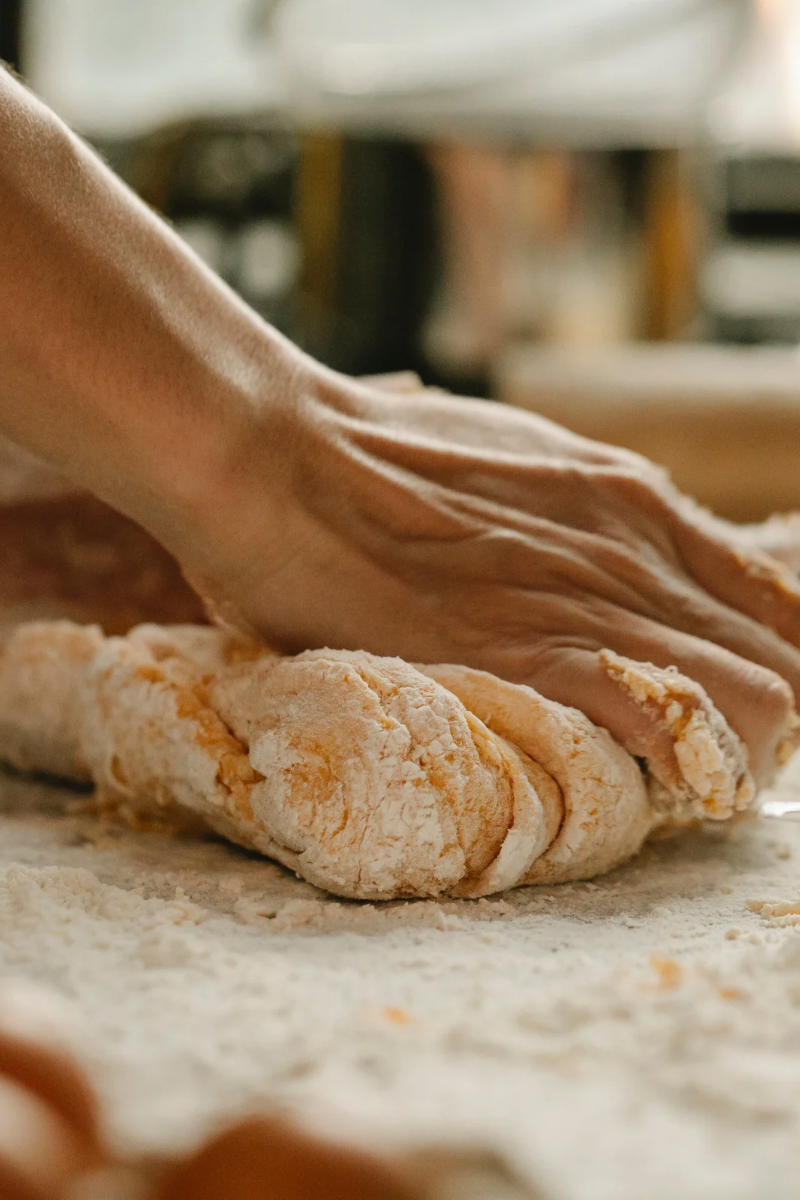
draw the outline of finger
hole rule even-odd
[[[760,783],[770,778],[792,744],[794,717],[793,688],[800,690],[800,654],[775,634],[688,584],[679,592],[676,584],[665,579],[659,601],[660,619],[637,613],[626,606],[598,599],[517,592],[518,623],[511,629],[504,627],[501,611],[494,618],[496,634],[493,644],[477,651],[481,660],[471,664],[513,680],[527,682],[558,701],[563,696],[547,688],[574,688],[563,653],[581,648],[592,653],[607,648],[632,659],[652,663],[661,668],[672,666],[699,682],[749,749],[754,774]],[[578,706],[603,704],[608,688],[595,695],[596,668],[586,684],[589,695],[562,701]],[[583,708],[594,721],[594,709]],[[555,650],[558,675],[551,660]]]
[[[683,495],[672,489],[672,499],[675,506],[689,523],[697,526],[722,543],[741,549],[760,551],[785,564],[795,573],[800,572],[800,512],[778,513],[759,523],[740,524],[719,516],[704,508],[691,498]]]
[[[705,528],[676,514],[673,526],[673,535],[677,551],[690,574],[711,596],[771,629],[787,642],[800,648],[800,584],[788,567],[758,549],[727,544]]]
[[[757,552],[748,553],[721,542],[705,528],[679,519],[675,532],[676,548],[685,571],[692,577],[688,579],[677,566],[650,572],[650,585],[647,590],[657,608],[658,629],[669,626],[683,634],[709,642],[786,679],[795,697],[800,701],[800,593],[800,584],[779,564]],[[671,659],[712,693],[719,690],[719,678],[742,679],[742,667],[731,673],[718,656],[706,656],[714,670],[697,674],[705,658],[698,645],[652,635],[655,628],[640,605],[627,602],[624,607],[633,610],[629,616],[611,612],[604,617],[609,628],[624,630],[630,638],[635,630],[650,631],[646,646],[630,645],[619,652],[663,664],[658,652],[660,646],[679,656]],[[630,570],[619,555],[613,562],[617,573]],[[732,711],[725,700],[726,716]],[[697,509],[698,519],[702,519],[702,510]]]
[[[660,806],[679,816],[727,817],[750,804],[755,794],[744,748],[700,687],[687,677],[603,651],[561,646],[536,657],[526,681],[545,696],[583,711],[594,723],[605,728],[635,757],[644,760],[650,780],[650,795]]]
[[[620,614],[609,628],[614,630],[610,642],[613,650],[632,659],[652,663],[661,668],[673,666],[701,686],[748,749],[750,768],[756,781],[763,784],[768,783],[794,743],[794,706],[792,688],[779,673],[760,663],[751,655],[743,656],[722,645],[631,614]],[[761,632],[756,625],[754,633]]]
[[[666,766],[673,760],[673,742],[666,727],[659,723],[652,714],[645,711],[615,684],[603,667],[598,650],[567,646],[560,646],[538,653],[523,669],[507,668],[501,674],[513,682],[527,683],[547,698],[582,712],[595,724],[607,729],[625,749],[635,757],[657,760]]]
[[[718,531],[718,536],[723,540],[746,551],[755,550],[760,551],[781,562],[796,574],[800,572],[800,513],[790,513],[772,517],[761,524],[738,526],[728,523]]]
[[[696,529],[682,537],[691,544],[695,557],[688,560],[682,548],[676,555],[668,544],[653,562],[652,545],[630,547],[597,535],[558,527],[555,537],[548,523],[517,515],[513,524],[514,535],[483,537],[471,543],[469,568],[476,577],[501,578],[508,583],[538,590],[560,577],[596,597],[594,617],[599,637],[616,625],[622,608],[716,643],[783,676],[800,700],[800,584],[776,563],[739,552]],[[465,518],[480,519],[488,503],[475,500],[458,508]],[[592,509],[588,497],[583,497],[586,510]],[[608,615],[597,623],[598,610]]]
[[[358,381],[383,391],[399,394],[411,394],[426,390],[425,386],[417,373],[410,370],[382,374],[361,376]]]

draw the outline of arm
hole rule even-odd
[[[254,408],[287,389],[293,376],[304,369],[303,356],[245,305],[48,109],[4,71],[0,72],[0,428],[17,442],[57,466],[169,542],[177,526],[198,518],[221,473],[232,467],[236,448]]]

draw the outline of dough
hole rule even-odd
[[[630,660],[605,649],[601,654],[601,661],[607,673],[629,692],[640,706],[653,714],[658,722],[667,729],[672,741],[672,762],[647,761],[650,801],[658,811],[678,817],[724,819],[749,807],[755,798],[755,785],[749,772],[746,748],[700,685],[679,673],[675,667],[660,668]],[[786,739],[792,738],[787,729]]]
[[[10,635],[0,657],[0,758],[18,767],[96,783],[100,797],[138,818],[179,815],[278,860],[312,883],[344,896],[366,899],[443,896],[477,897],[522,884],[587,878],[612,868],[636,853],[655,824],[703,815],[720,820],[751,805],[754,795],[743,746],[700,687],[676,673],[607,654],[605,664],[643,705],[654,706],[674,740],[672,769],[648,770],[580,713],[482,672],[452,665],[421,666],[359,652],[317,650],[286,658],[215,627],[141,625],[124,637],[104,638],[98,628],[56,621],[23,624]]]
[[[80,623],[99,623],[107,633],[124,634],[140,622],[179,623],[188,622],[207,623],[202,602],[186,582],[176,562],[160,544],[135,523],[114,510],[0,435],[0,637],[24,621],[67,618]]]

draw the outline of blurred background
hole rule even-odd
[[[627,444],[666,464],[682,487],[722,513],[744,520],[800,505],[800,45],[800,0],[428,0],[0,0],[0,54],[255,308],[313,355],[350,374],[414,368],[425,382],[532,408],[592,436]]]

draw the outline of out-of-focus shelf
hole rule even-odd
[[[720,514],[739,520],[758,520],[773,512],[800,509],[800,352],[793,349],[690,344],[638,344],[585,351],[520,344],[507,347],[494,366],[494,394],[503,401],[539,413],[583,435],[632,449],[665,466],[680,488]]]

